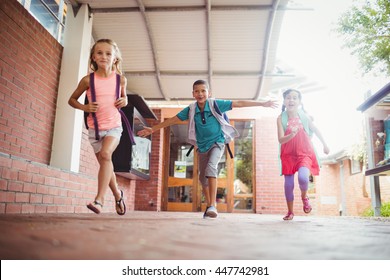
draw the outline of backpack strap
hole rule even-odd
[[[313,131],[311,131],[309,124],[309,120],[307,115],[302,109],[298,110],[298,115],[305,131],[311,137],[313,133]],[[288,118],[288,115],[286,111],[283,111],[281,114],[281,119],[282,125],[284,132],[287,128]]]
[[[130,141],[131,144],[133,145],[137,144],[135,142],[133,130],[132,129],[129,121],[124,112],[119,108],[120,109],[118,109],[121,115],[121,117],[127,129]],[[118,74],[116,74],[116,96],[118,100],[120,97],[120,82],[121,76]]]
[[[219,115],[223,116],[224,119],[229,123],[230,121],[226,113],[222,113],[220,110],[218,105],[215,99],[213,99],[213,106],[215,110]],[[229,143],[225,143],[227,149],[230,156],[230,158],[232,158],[233,160],[234,157],[230,147]]]
[[[192,145],[186,154],[187,158],[188,157],[194,148],[194,145]]]
[[[90,86],[91,96],[92,102],[96,102],[96,94],[94,80],[94,73],[93,71],[90,75]],[[100,139],[99,133],[98,122],[96,115],[96,113],[92,112],[94,113],[91,113],[93,119],[95,131],[95,139],[98,140]]]

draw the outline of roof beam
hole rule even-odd
[[[152,53],[155,70],[155,73],[159,89],[161,94],[164,99],[169,100],[169,99],[164,93],[161,81],[160,70],[159,64],[158,61],[158,56],[156,50],[154,39],[152,33],[152,29],[147,15],[145,11],[145,7],[142,0],[137,0],[140,10],[144,20],[148,35],[151,46]]]
[[[254,10],[265,10],[272,11],[274,6],[272,5],[220,5],[216,6],[211,5],[211,0],[205,0],[206,2],[205,6],[204,5],[196,6],[182,6],[168,7],[170,6],[164,7],[145,7],[143,8],[145,12],[167,12],[178,11],[176,12],[185,11],[202,11],[206,8],[209,12],[212,11],[221,11]],[[93,8],[92,11],[94,13],[113,13],[136,12],[140,12],[142,8],[138,7],[119,7],[117,8]],[[290,8],[282,7],[278,10],[307,10],[307,8]]]
[[[213,76],[229,76],[233,77],[235,76],[240,77],[244,76],[245,77],[261,77],[262,75],[265,77],[296,77],[296,74],[290,73],[292,74],[286,73],[264,73],[253,71],[213,71]],[[160,76],[203,76],[209,73],[206,71],[160,71]],[[138,76],[154,76],[157,74],[153,71],[124,71],[124,75],[129,76],[137,77]]]
[[[242,6],[244,5],[236,6],[211,6],[210,0],[205,0],[207,4],[205,4],[208,9],[213,10],[225,11],[234,10],[271,10],[272,6],[268,5],[258,5],[256,6],[252,5]],[[175,11],[179,12],[186,11],[202,11],[206,8],[202,5],[200,6],[185,6],[179,7],[181,6],[169,7],[144,7],[146,12],[170,12]],[[94,8],[93,11],[95,13],[112,13],[133,12],[140,12],[140,7],[120,7],[118,8]]]
[[[268,59],[270,42],[272,35],[272,31],[276,15],[280,0],[273,0],[272,9],[270,13],[267,25],[266,33],[263,50],[263,54],[261,64],[261,73],[257,90],[254,100],[258,100],[261,94],[262,89],[264,82],[264,76],[265,76],[268,63]]]
[[[245,10],[272,10],[272,5],[249,5],[245,6],[211,6],[210,9],[212,11],[222,11]],[[186,6],[187,7],[145,7],[145,12],[170,12],[175,11],[179,12],[184,11],[202,11],[206,8],[203,6],[190,7]],[[115,13],[136,12],[140,12],[139,7],[121,7],[117,8],[93,8],[92,11],[94,13]],[[314,8],[307,8],[303,7],[301,8],[279,7],[278,10],[281,11],[312,11]]]

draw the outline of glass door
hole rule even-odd
[[[169,211],[199,212],[205,210],[206,206],[205,200],[202,191],[202,187],[198,179],[198,158],[195,149],[188,153],[191,147],[186,141],[187,137],[187,125],[184,121],[183,124],[174,125],[165,129],[164,162],[164,173],[168,175],[164,181],[163,196],[163,209]],[[254,200],[253,181],[254,183],[253,162],[253,127],[254,121],[237,121],[231,122],[240,133],[240,137],[229,144],[234,156],[233,160],[226,151],[222,157],[218,165],[217,194],[217,208],[219,212],[230,212],[253,211]]]
[[[165,154],[170,157],[167,161],[167,167],[168,178],[166,182],[165,195],[167,203],[165,209],[168,211],[181,211],[196,212],[205,211],[206,207],[205,199],[202,192],[202,186],[198,179],[198,157],[195,149],[189,152],[191,145],[186,143],[187,135],[187,124],[183,122],[183,124],[178,125],[174,125],[167,129],[167,134],[165,138],[169,144],[165,145],[166,149],[168,150]],[[230,157],[226,158],[226,152],[220,161],[218,165],[217,196],[217,207],[219,212],[232,212],[232,207],[229,207],[232,203],[233,170],[232,165],[233,161]]]
[[[254,181],[255,179],[253,169],[254,156],[253,137],[253,130],[254,120],[248,120],[246,121],[235,121],[234,125],[240,134],[239,138],[236,138],[234,144],[235,153],[234,162],[234,200],[233,204],[234,212],[253,212],[254,202]]]
[[[199,204],[197,185],[198,185],[196,175],[194,179],[194,174],[197,174],[196,153],[193,151],[189,152],[191,145],[186,143],[187,133],[187,124],[182,124],[178,125],[174,125],[167,129],[169,132],[168,140],[169,144],[168,153],[169,154],[167,190],[166,194],[167,198],[167,205],[166,209],[169,211],[184,211],[186,212],[199,211],[197,204]]]

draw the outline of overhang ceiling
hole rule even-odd
[[[202,79],[209,81],[213,96],[217,98],[234,99],[249,99],[256,100],[269,97],[269,93],[279,88],[288,77],[276,68],[276,51],[284,13],[289,0],[122,0],[69,0],[75,10],[79,4],[89,4],[93,22],[93,39],[109,38],[115,40],[123,55],[123,71],[128,80],[128,92],[141,95],[149,102],[157,104],[179,104],[192,99],[192,85],[195,80]]]

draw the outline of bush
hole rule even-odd
[[[382,203],[381,207],[380,212],[381,217],[390,217],[390,202],[385,202],[387,203]],[[372,208],[369,208],[365,210],[362,215],[366,217],[370,217],[374,216],[374,212]]]

